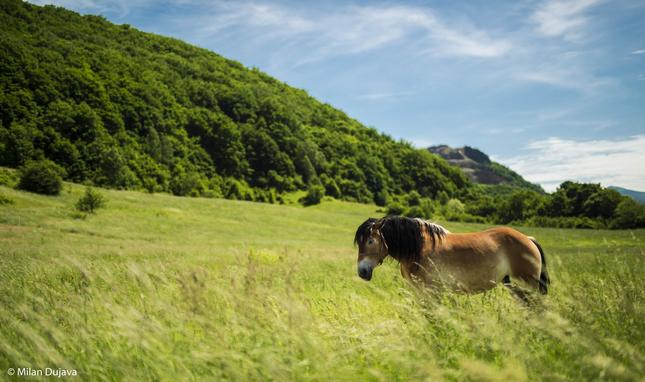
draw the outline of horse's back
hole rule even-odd
[[[431,257],[438,267],[447,272],[468,289],[475,290],[483,290],[488,289],[508,275],[517,276],[523,279],[534,277],[536,272],[539,276],[540,264],[539,252],[527,236],[516,230],[508,227],[496,227],[484,231],[469,233],[458,233],[446,235]]]

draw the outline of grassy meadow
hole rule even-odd
[[[311,380],[332,381],[487,380],[520,381],[645,380],[645,232],[519,228],[538,239],[545,250],[553,283],[542,308],[526,309],[503,288],[475,296],[415,292],[401,278],[394,261],[377,269],[370,283],[356,277],[356,249],[351,245],[355,228],[369,216],[381,216],[374,206],[328,201],[316,206],[278,205],[109,190],[101,190],[107,199],[107,207],[85,218],[74,211],[74,204],[84,191],[80,185],[66,184],[60,197],[46,197],[0,186],[0,193],[14,202],[0,205],[0,379],[10,379],[5,370],[19,367],[76,369],[83,380]],[[446,228],[458,232],[479,230],[485,226],[446,222]]]

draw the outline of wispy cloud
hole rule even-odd
[[[523,149],[524,153],[513,157],[494,159],[510,167],[521,174],[529,181],[541,184],[548,191],[552,191],[565,180],[571,180],[600,183],[606,186],[615,185],[640,190],[645,190],[645,169],[642,165],[645,161],[645,135],[637,135],[623,139],[609,140],[593,140],[579,141],[554,137],[530,143]]]
[[[203,39],[227,29],[238,27],[245,31],[250,31],[261,39],[272,38],[289,39],[289,44],[310,47],[307,62],[338,55],[359,53],[381,48],[394,43],[405,42],[406,38],[416,36],[412,41],[421,42],[425,45],[421,50],[437,55],[449,55],[488,58],[502,56],[511,49],[512,45],[507,39],[491,37],[486,31],[471,26],[449,26],[430,9],[421,7],[380,5],[362,6],[351,5],[338,7],[319,14],[312,14],[303,8],[289,7],[276,4],[243,2],[215,2],[209,14],[190,21]]]
[[[552,86],[588,94],[593,94],[596,90],[618,85],[617,81],[609,77],[599,77],[592,74],[585,70],[581,70],[579,66],[570,65],[566,68],[566,60],[557,66],[547,67],[531,68],[514,72],[513,77],[518,80]]]
[[[545,2],[532,14],[531,19],[537,26],[537,30],[541,35],[549,37],[562,37],[569,40],[576,40],[583,36],[584,27],[588,24],[589,19],[585,13],[591,8],[599,4],[602,0],[549,0]]]
[[[403,97],[410,96],[416,93],[412,91],[400,91],[398,92],[379,92],[369,93],[363,94],[358,96],[359,99],[368,100],[397,99]]]
[[[645,54],[645,49],[640,49],[638,50],[632,51],[631,54],[637,55],[641,54]]]

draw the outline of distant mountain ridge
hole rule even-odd
[[[503,184],[508,184],[541,192],[544,192],[540,186],[529,182],[520,175],[507,167],[491,160],[488,155],[475,148],[468,146],[457,148],[453,148],[447,145],[437,145],[428,147],[428,151],[442,157],[452,165],[459,167],[466,176],[474,183],[494,185]]]
[[[606,188],[612,189],[618,192],[623,195],[628,196],[637,201],[641,203],[645,203],[645,192],[628,189],[622,187],[614,186],[610,186]]]

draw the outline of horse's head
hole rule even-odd
[[[373,270],[376,266],[380,265],[388,254],[388,247],[381,231],[383,223],[382,219],[369,218],[359,226],[355,235],[354,243],[358,246],[358,256],[357,263],[358,275],[363,279],[368,281],[371,280]]]

